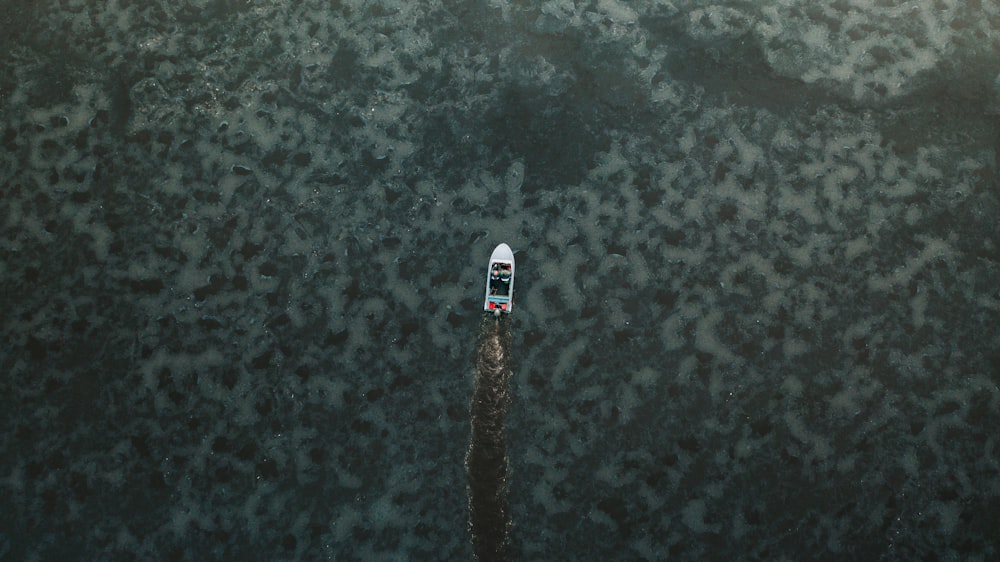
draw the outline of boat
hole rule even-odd
[[[515,267],[513,251],[506,243],[501,243],[494,249],[490,258],[486,276],[486,289],[484,307],[484,311],[493,313],[498,316],[502,313],[511,314],[514,285],[514,271]]]

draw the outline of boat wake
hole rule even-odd
[[[471,439],[466,461],[468,481],[470,516],[470,529],[476,560],[509,560],[511,552],[511,523],[508,503],[505,416],[510,401],[509,382],[511,373],[510,350],[511,335],[509,315],[496,316],[484,316],[481,324],[476,356],[475,388],[471,404]]]

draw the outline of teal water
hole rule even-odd
[[[1000,420],[1000,321],[997,150],[1000,7],[996,2],[677,2],[248,2],[0,2],[0,275],[4,315],[0,330],[0,559],[472,559],[465,466],[485,262],[496,243],[510,243],[518,262],[507,444],[512,550],[521,559],[994,559],[1000,473],[994,428]]]

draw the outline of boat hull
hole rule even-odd
[[[489,261],[486,274],[486,287],[484,303],[484,311],[496,314],[510,314],[512,310],[514,285],[514,256],[510,247],[506,243],[501,243],[494,249]]]

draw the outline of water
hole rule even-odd
[[[517,309],[510,322],[513,367],[506,423],[510,550],[519,559],[994,559],[1000,466],[994,429],[1000,420],[997,145],[1000,5],[990,2],[761,2],[614,2],[285,2],[273,1],[167,3],[5,2],[0,11],[0,274],[2,278],[0,457],[0,557],[14,559],[472,559],[467,468],[483,269],[493,246],[506,241],[518,255]]]
[[[505,416],[510,403],[509,381],[511,374],[511,324],[508,316],[495,317],[485,316],[482,322],[476,352],[476,382],[470,409],[471,438],[466,463],[469,481],[470,532],[477,560],[506,560],[511,558],[511,522],[509,513]]]

